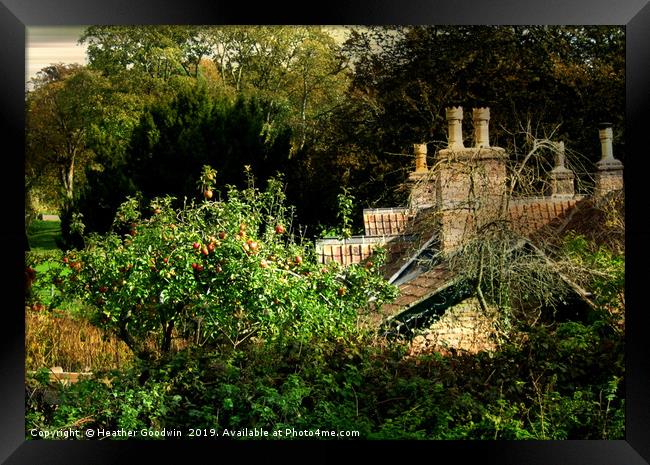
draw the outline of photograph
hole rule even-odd
[[[638,218],[639,126],[632,118],[641,112],[647,87],[639,88],[638,29],[608,21],[540,23],[532,21],[495,22],[341,21],[337,24],[155,21],[100,22],[89,16],[59,22],[24,24],[24,71],[19,110],[23,199],[24,230],[12,233],[20,241],[24,283],[18,314],[21,371],[12,388],[25,413],[10,433],[20,441],[6,451],[7,463],[88,463],[97,443],[112,450],[154,442],[231,450],[317,447],[342,452],[356,446],[474,455],[498,451],[493,463],[648,463],[647,447],[642,445],[648,374],[639,359],[646,342],[639,340],[641,255]],[[86,459],[49,462],[42,451],[74,451],[81,440]]]

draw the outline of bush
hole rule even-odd
[[[32,384],[28,420],[46,429],[85,422],[83,427],[173,429],[202,428],[220,431],[260,428],[271,432],[278,429],[358,431],[362,439],[623,439],[625,403],[622,397],[623,353],[620,346],[608,347],[607,340],[588,326],[565,325],[554,331],[539,329],[520,347],[507,346],[495,354],[453,356],[425,355],[405,358],[406,346],[397,342],[389,344],[363,336],[356,339],[328,341],[315,337],[306,344],[296,340],[270,344],[260,341],[229,351],[207,351],[191,346],[165,359],[140,365],[98,378],[111,378],[110,386],[98,380],[83,381],[58,391],[61,402],[55,410],[39,395],[44,385]],[[569,365],[565,360],[570,351],[576,353]]]

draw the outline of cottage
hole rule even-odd
[[[548,187],[543,196],[513,197],[508,181],[508,155],[504,148],[490,146],[489,128],[490,108],[473,109],[473,146],[464,147],[462,127],[463,110],[460,106],[446,109],[448,128],[448,145],[435,154],[433,167],[427,167],[427,144],[414,144],[415,170],[408,175],[409,206],[363,210],[365,235],[343,239],[321,239],[316,242],[316,249],[322,263],[333,261],[346,265],[366,260],[378,245],[386,246],[388,258],[383,271],[388,280],[400,288],[400,296],[392,302],[363,317],[367,323],[383,330],[402,331],[429,326],[426,335],[415,336],[414,343],[425,346],[463,350],[473,352],[493,348],[496,315],[476,293],[475,287],[453,268],[453,258],[466,244],[479,241],[488,228],[505,227],[514,239],[509,244],[509,253],[525,250],[547,260],[536,244],[539,238],[569,230],[576,212],[593,210],[599,200],[621,193],[623,188],[623,167],[621,162],[613,157],[611,124],[604,123],[600,129],[602,159],[596,164],[594,193],[591,197],[575,193],[575,174],[565,166],[565,150],[563,142],[553,143],[554,167],[548,174]],[[569,278],[560,273],[559,277],[581,298],[588,302],[590,296]]]

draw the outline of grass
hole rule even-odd
[[[28,231],[28,240],[31,249],[42,249],[49,250],[58,248],[57,242],[61,237],[61,228],[60,221],[52,221],[34,220],[31,224]]]
[[[33,370],[60,365],[64,371],[92,371],[116,369],[124,367],[132,361],[133,355],[124,343],[81,318],[76,318],[61,310],[35,312],[28,309],[25,314],[25,319],[26,370]]]

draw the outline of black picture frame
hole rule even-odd
[[[3,336],[0,341],[0,459],[8,464],[133,463],[136,456],[148,462],[171,463],[210,460],[247,462],[253,452],[265,462],[325,460],[331,462],[350,459],[352,450],[363,447],[363,453],[380,458],[397,453],[397,460],[416,460],[506,464],[537,464],[634,465],[650,463],[650,338],[645,335],[648,321],[643,292],[648,276],[647,254],[650,232],[644,218],[645,204],[644,180],[649,156],[647,115],[650,111],[650,5],[647,0],[625,0],[614,2],[607,0],[506,0],[484,1],[474,0],[328,1],[299,9],[293,4],[237,2],[218,0],[153,1],[97,0],[0,0],[0,97],[3,171],[0,184],[4,201],[4,227],[0,231],[7,272],[2,282],[4,303],[2,307]],[[286,443],[251,442],[121,441],[24,441],[24,329],[22,269],[24,265],[23,197],[18,197],[23,186],[25,59],[25,27],[31,26],[78,25],[84,24],[489,24],[626,25],[626,144],[629,148],[625,166],[626,228],[626,439],[618,441],[421,441]]]

